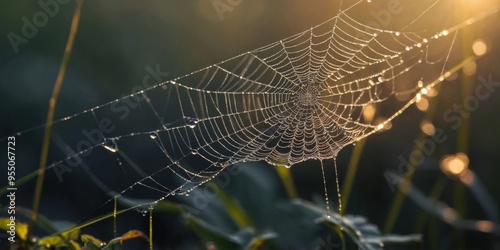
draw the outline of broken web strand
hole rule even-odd
[[[320,162],[324,191],[324,195],[326,207],[326,217],[329,218],[331,217],[331,211],[330,207],[328,191],[326,177],[324,167],[323,159],[321,159]],[[338,215],[342,216],[341,215],[342,213],[341,192],[340,194],[339,178],[337,166],[337,161],[335,156],[333,159],[335,174],[335,178],[336,188],[338,200]]]
[[[113,238],[116,238],[117,236],[117,209],[118,197],[116,196],[112,199],[114,200],[113,213]]]
[[[341,217],[342,215],[342,208],[341,195],[339,182],[339,178],[337,165],[337,161],[336,157],[333,158],[335,174],[336,181],[336,185],[338,201],[338,213]]]
[[[330,218],[331,215],[329,202],[329,198],[327,186],[326,178],[324,169],[323,160],[320,160],[321,169],[323,182],[324,192],[325,201],[326,205],[326,214],[327,218]],[[339,213],[340,215],[340,210]],[[338,180],[337,181],[338,183]]]
[[[148,238],[149,244],[149,249],[152,250],[153,250],[153,211],[154,207],[152,206],[150,206],[149,211],[149,240]]]

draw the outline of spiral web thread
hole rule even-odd
[[[53,130],[60,135],[75,124],[83,123],[100,131],[99,140],[90,147],[66,155],[50,165],[49,169],[91,153],[100,156],[100,167],[106,159],[113,159],[109,164],[131,169],[125,176],[130,182],[124,186],[108,188],[109,182],[97,183],[107,190],[122,190],[120,194],[147,193],[156,202],[173,195],[185,195],[200,185],[212,179],[227,167],[240,162],[262,161],[286,167],[310,159],[334,159],[342,148],[385,128],[388,123],[427,93],[449,72],[445,71],[455,32],[483,17],[478,16],[450,28],[433,33],[377,29],[362,24],[349,14],[349,9],[367,2],[359,1],[341,11],[334,17],[308,30],[191,73],[110,102],[56,121]],[[123,118],[117,107],[128,100],[140,103],[141,107]],[[383,110],[377,120],[364,117],[365,109],[376,106]],[[115,129],[111,132],[101,121],[107,118]],[[440,49],[438,56],[431,50],[436,44]],[[74,145],[79,141],[78,134],[72,134]],[[22,136],[30,131],[17,133]]]

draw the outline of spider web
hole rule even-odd
[[[427,93],[450,73],[447,64],[457,31],[488,14],[474,17],[447,29],[434,31],[409,31],[407,26],[397,30],[378,29],[361,23],[350,14],[350,10],[367,1],[359,1],[340,10],[336,16],[303,32],[185,75],[56,121],[53,128],[56,134],[52,151],[57,152],[48,168],[63,172],[72,162],[87,169],[90,176],[103,190],[123,190],[116,195],[152,197],[155,203],[170,196],[185,195],[200,185],[214,178],[227,167],[241,162],[264,161],[270,164],[288,167],[310,159],[334,159],[342,148],[381,130],[385,130],[392,120]],[[123,169],[125,184],[104,179],[106,175],[118,176],[112,166],[118,165]],[[122,111],[119,104],[132,101],[142,104],[139,110]],[[374,106],[379,110],[376,119],[366,115]],[[18,132],[18,136],[27,136],[31,131]],[[410,21],[410,25],[422,18],[423,14]],[[99,162],[89,163],[88,154]]]

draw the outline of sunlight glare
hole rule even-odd
[[[363,110],[363,118],[366,123],[370,123],[372,122],[376,112],[376,108],[374,104],[369,104],[365,106]]]
[[[424,97],[424,98],[421,97],[417,99],[416,106],[419,110],[424,112],[425,110],[426,112],[429,107],[429,103],[428,99]]]
[[[477,65],[475,61],[474,61],[470,63],[469,63],[463,67],[463,71],[465,75],[471,76],[475,74],[476,73]]]
[[[434,135],[435,131],[435,126],[429,121],[425,120],[421,123],[420,127],[422,131],[423,132],[427,135],[430,136]]]
[[[449,155],[442,158],[440,166],[442,171],[446,174],[450,176],[459,177],[468,171],[468,168],[469,160],[467,155],[463,153],[459,153],[455,155]]]

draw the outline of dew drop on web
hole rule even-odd
[[[107,139],[103,142],[102,146],[109,151],[113,153],[119,152],[118,151],[119,149],[117,144],[116,139]]]
[[[185,117],[185,121],[188,127],[191,128],[195,128],[198,123],[198,119],[190,117]]]
[[[155,138],[156,140],[158,136],[156,132],[151,132],[153,133],[149,133],[151,134],[149,135],[151,139],[155,140]]]

